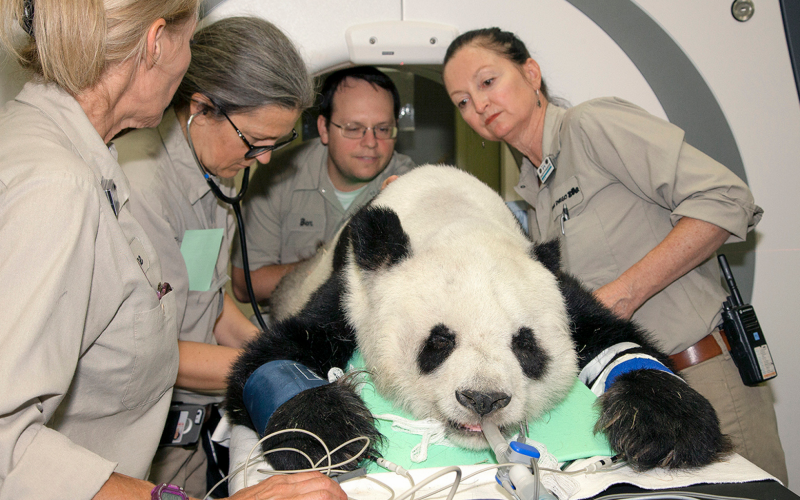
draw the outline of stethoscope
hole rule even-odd
[[[213,180],[211,174],[204,168],[197,155],[193,143],[190,130],[191,125],[195,116],[207,113],[207,109],[193,114],[188,118],[186,126],[186,134],[189,146],[194,159],[204,178],[212,191],[218,199],[232,206],[236,217],[241,249],[246,286],[251,306],[253,309],[257,320],[262,331],[267,331],[267,326],[262,316],[255,297],[251,281],[249,263],[247,255],[245,232],[243,218],[241,213],[240,202],[244,196],[248,187],[250,166],[245,168],[240,190],[236,196],[232,197],[225,195]]]

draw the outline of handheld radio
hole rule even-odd
[[[739,371],[743,382],[748,386],[752,386],[776,377],[777,373],[769,349],[752,305],[744,304],[724,254],[720,254],[717,258],[731,294],[723,304],[722,316],[723,322],[723,329],[731,348],[731,355]]]

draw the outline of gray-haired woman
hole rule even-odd
[[[131,183],[130,209],[143,226],[161,258],[164,279],[170,283],[177,302],[180,360],[173,401],[205,406],[214,414],[230,367],[241,346],[258,332],[225,292],[230,246],[235,226],[231,206],[223,200],[234,196],[233,176],[257,160],[267,164],[272,151],[294,139],[293,126],[302,112],[314,102],[313,82],[302,59],[292,42],[274,25],[262,19],[250,17],[225,18],[194,33],[191,64],[158,128],[134,131],[115,140],[121,164]],[[214,483],[217,461],[204,451],[213,444],[193,442],[158,449],[150,477],[153,482],[171,482],[183,486],[189,493],[199,495]],[[219,187],[222,203],[215,195],[207,177]],[[187,257],[191,253],[202,263]]]

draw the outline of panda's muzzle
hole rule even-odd
[[[507,394],[499,392],[480,392],[471,390],[455,391],[455,396],[458,402],[463,406],[474,411],[482,417],[496,410],[506,407],[511,402],[511,396]]]

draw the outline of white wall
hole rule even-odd
[[[728,12],[731,2],[714,2],[638,0],[639,4],[668,31],[695,63],[715,94],[732,128],[745,165],[749,183],[758,204],[764,208],[766,214],[757,229],[756,264],[753,304],[768,340],[779,374],[770,384],[775,394],[780,433],[789,469],[790,489],[800,493],[800,430],[795,419],[800,409],[800,393],[796,385],[800,380],[800,365],[796,361],[800,346],[797,323],[794,317],[800,305],[800,210],[797,193],[800,182],[800,109],[785,40],[778,2],[757,2],[754,17],[746,23],[735,22]]]

